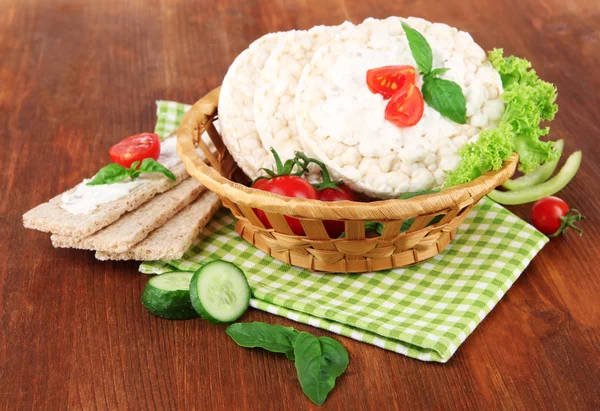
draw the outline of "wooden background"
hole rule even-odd
[[[446,365],[424,363],[341,337],[351,356],[351,364],[326,403],[324,409],[540,409],[600,409],[600,235],[597,220],[600,213],[600,98],[600,1],[537,0],[387,1],[342,0],[270,1],[233,0],[207,1],[161,0],[0,0],[0,327],[0,409],[257,409],[316,409],[301,392],[292,363],[281,356],[237,347],[220,327],[201,321],[173,322],[152,317],[138,301],[147,278],[137,273],[137,263],[96,262],[91,252],[53,249],[46,234],[22,229],[22,213],[81,181],[107,162],[107,147],[125,136],[154,128],[156,98],[192,102],[219,84],[231,61],[253,40],[268,32],[339,23],[346,19],[357,23],[370,16],[413,15],[450,24],[468,32],[485,48],[504,47],[507,52],[530,59],[542,77],[558,85],[560,112],[552,127],[552,138],[566,138],[566,152],[583,149],[583,166],[575,180],[559,195],[587,215],[582,239],[572,232],[546,246],[509,292]],[[281,323],[320,334],[325,332],[251,309],[243,319]],[[512,209],[527,219],[530,205]]]

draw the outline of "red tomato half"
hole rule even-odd
[[[382,95],[386,100],[390,98],[406,83],[414,84],[416,75],[414,67],[407,65],[399,65],[395,66],[388,66],[372,69],[367,71],[367,84],[371,92]]]
[[[400,90],[395,93],[389,102],[385,110],[385,119],[399,127],[408,127],[416,125],[422,117],[424,112],[424,101],[421,92],[418,87],[411,83],[405,83]]]
[[[109,148],[109,154],[114,163],[116,163],[124,167],[129,168],[134,161],[142,161],[147,158],[152,158],[156,161],[160,154],[160,140],[158,135],[153,133],[142,133],[128,137]]]
[[[322,190],[318,191],[318,199],[322,201],[332,202],[335,201],[356,201],[356,197],[353,191],[349,187],[344,184],[338,186],[342,191],[331,188],[326,188]],[[338,238],[345,230],[345,225],[343,221],[329,220],[322,222],[330,238]]]
[[[307,181],[297,176],[279,176],[268,180],[262,179],[253,184],[253,188],[255,188],[284,196],[298,198],[317,199],[317,192],[313,186]],[[286,221],[295,235],[305,235],[305,232],[299,220],[291,217],[285,216]],[[258,209],[254,209],[257,216],[266,228],[272,228],[264,211]]]

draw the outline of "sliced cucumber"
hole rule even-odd
[[[573,178],[579,169],[582,158],[582,154],[580,150],[571,154],[562,168],[554,177],[544,183],[531,187],[515,191],[502,191],[494,190],[488,194],[488,197],[499,204],[508,205],[512,205],[523,204],[533,202],[545,197],[553,195],[564,188]]]
[[[150,278],[143,292],[141,299],[144,306],[153,314],[163,318],[176,320],[196,318],[198,315],[191,303],[189,289],[191,280],[194,274],[191,272],[171,272],[154,276]]]
[[[249,306],[250,290],[247,280],[242,270],[234,264],[221,260],[215,260],[201,267],[193,276],[190,285],[190,295],[193,306],[201,317],[212,323],[219,324],[233,322],[242,316]]]
[[[564,140],[561,139],[556,141],[554,147],[554,151],[558,152],[557,158],[538,167],[528,174],[513,180],[509,179],[503,186],[505,188],[512,191],[534,186],[538,184],[543,183],[549,179],[555,170],[558,164],[564,148]]]

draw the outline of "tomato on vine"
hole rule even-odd
[[[296,156],[297,162],[301,163],[302,167],[306,169],[309,163],[315,163],[321,168],[322,182],[316,185],[317,194],[320,201],[330,202],[343,201],[357,201],[355,193],[346,185],[342,181],[336,182],[332,181],[328,170],[324,163],[313,158],[309,158],[303,153],[297,151]],[[345,225],[343,221],[335,220],[324,220],[323,224],[330,238],[339,238],[341,234],[345,231]]]
[[[583,231],[573,223],[585,219],[578,210],[571,209],[565,201],[557,197],[549,196],[539,200],[532,206],[531,218],[533,225],[540,231],[550,237],[555,237],[563,233],[569,228],[573,228],[582,235]]]
[[[272,193],[288,197],[314,199],[318,198],[316,189],[306,180],[300,176],[304,171],[303,167],[294,173],[293,170],[297,164],[295,160],[291,159],[283,163],[275,150],[271,148],[276,164],[276,171],[266,169],[262,169],[270,177],[261,177],[253,182],[252,187],[258,189]],[[305,235],[305,231],[301,224],[300,220],[288,216],[284,216],[290,228],[295,235]],[[258,209],[254,209],[255,214],[266,228],[272,228],[272,226],[263,210]]]

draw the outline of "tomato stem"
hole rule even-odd
[[[275,160],[276,168],[278,174],[282,172],[283,170],[283,165],[280,157],[274,148],[271,148],[270,150]]]
[[[340,181],[332,181],[326,165],[322,162],[316,159],[307,157],[303,152],[296,151],[295,155],[295,159],[298,164],[303,163],[299,166],[306,170],[310,163],[314,163],[318,165],[321,169],[322,179],[323,181],[315,187],[320,191],[328,188],[333,189],[340,191],[344,191],[338,186],[344,182]]]
[[[560,216],[561,224],[560,228],[556,232],[548,236],[551,238],[557,237],[557,236],[562,234],[568,230],[568,228],[572,228],[578,232],[581,237],[583,234],[583,230],[579,227],[574,224],[579,221],[584,220],[584,216],[576,209],[572,209],[564,216]]]
[[[303,171],[302,166],[301,169],[295,173],[292,173],[293,169],[297,164],[295,158],[286,160],[285,163],[282,162],[280,156],[274,148],[271,148],[270,150],[275,160],[277,172],[275,176],[301,175]]]
[[[271,179],[280,176],[301,176],[306,170],[305,166],[297,162],[296,158],[286,160],[285,162],[282,162],[281,158],[275,149],[271,148],[270,150],[273,156],[275,161],[276,171],[270,169],[264,168],[260,168],[259,171],[264,171],[268,176],[260,176],[252,181],[252,186],[258,181],[264,179]],[[294,173],[293,170],[295,166],[298,166],[298,170]]]

